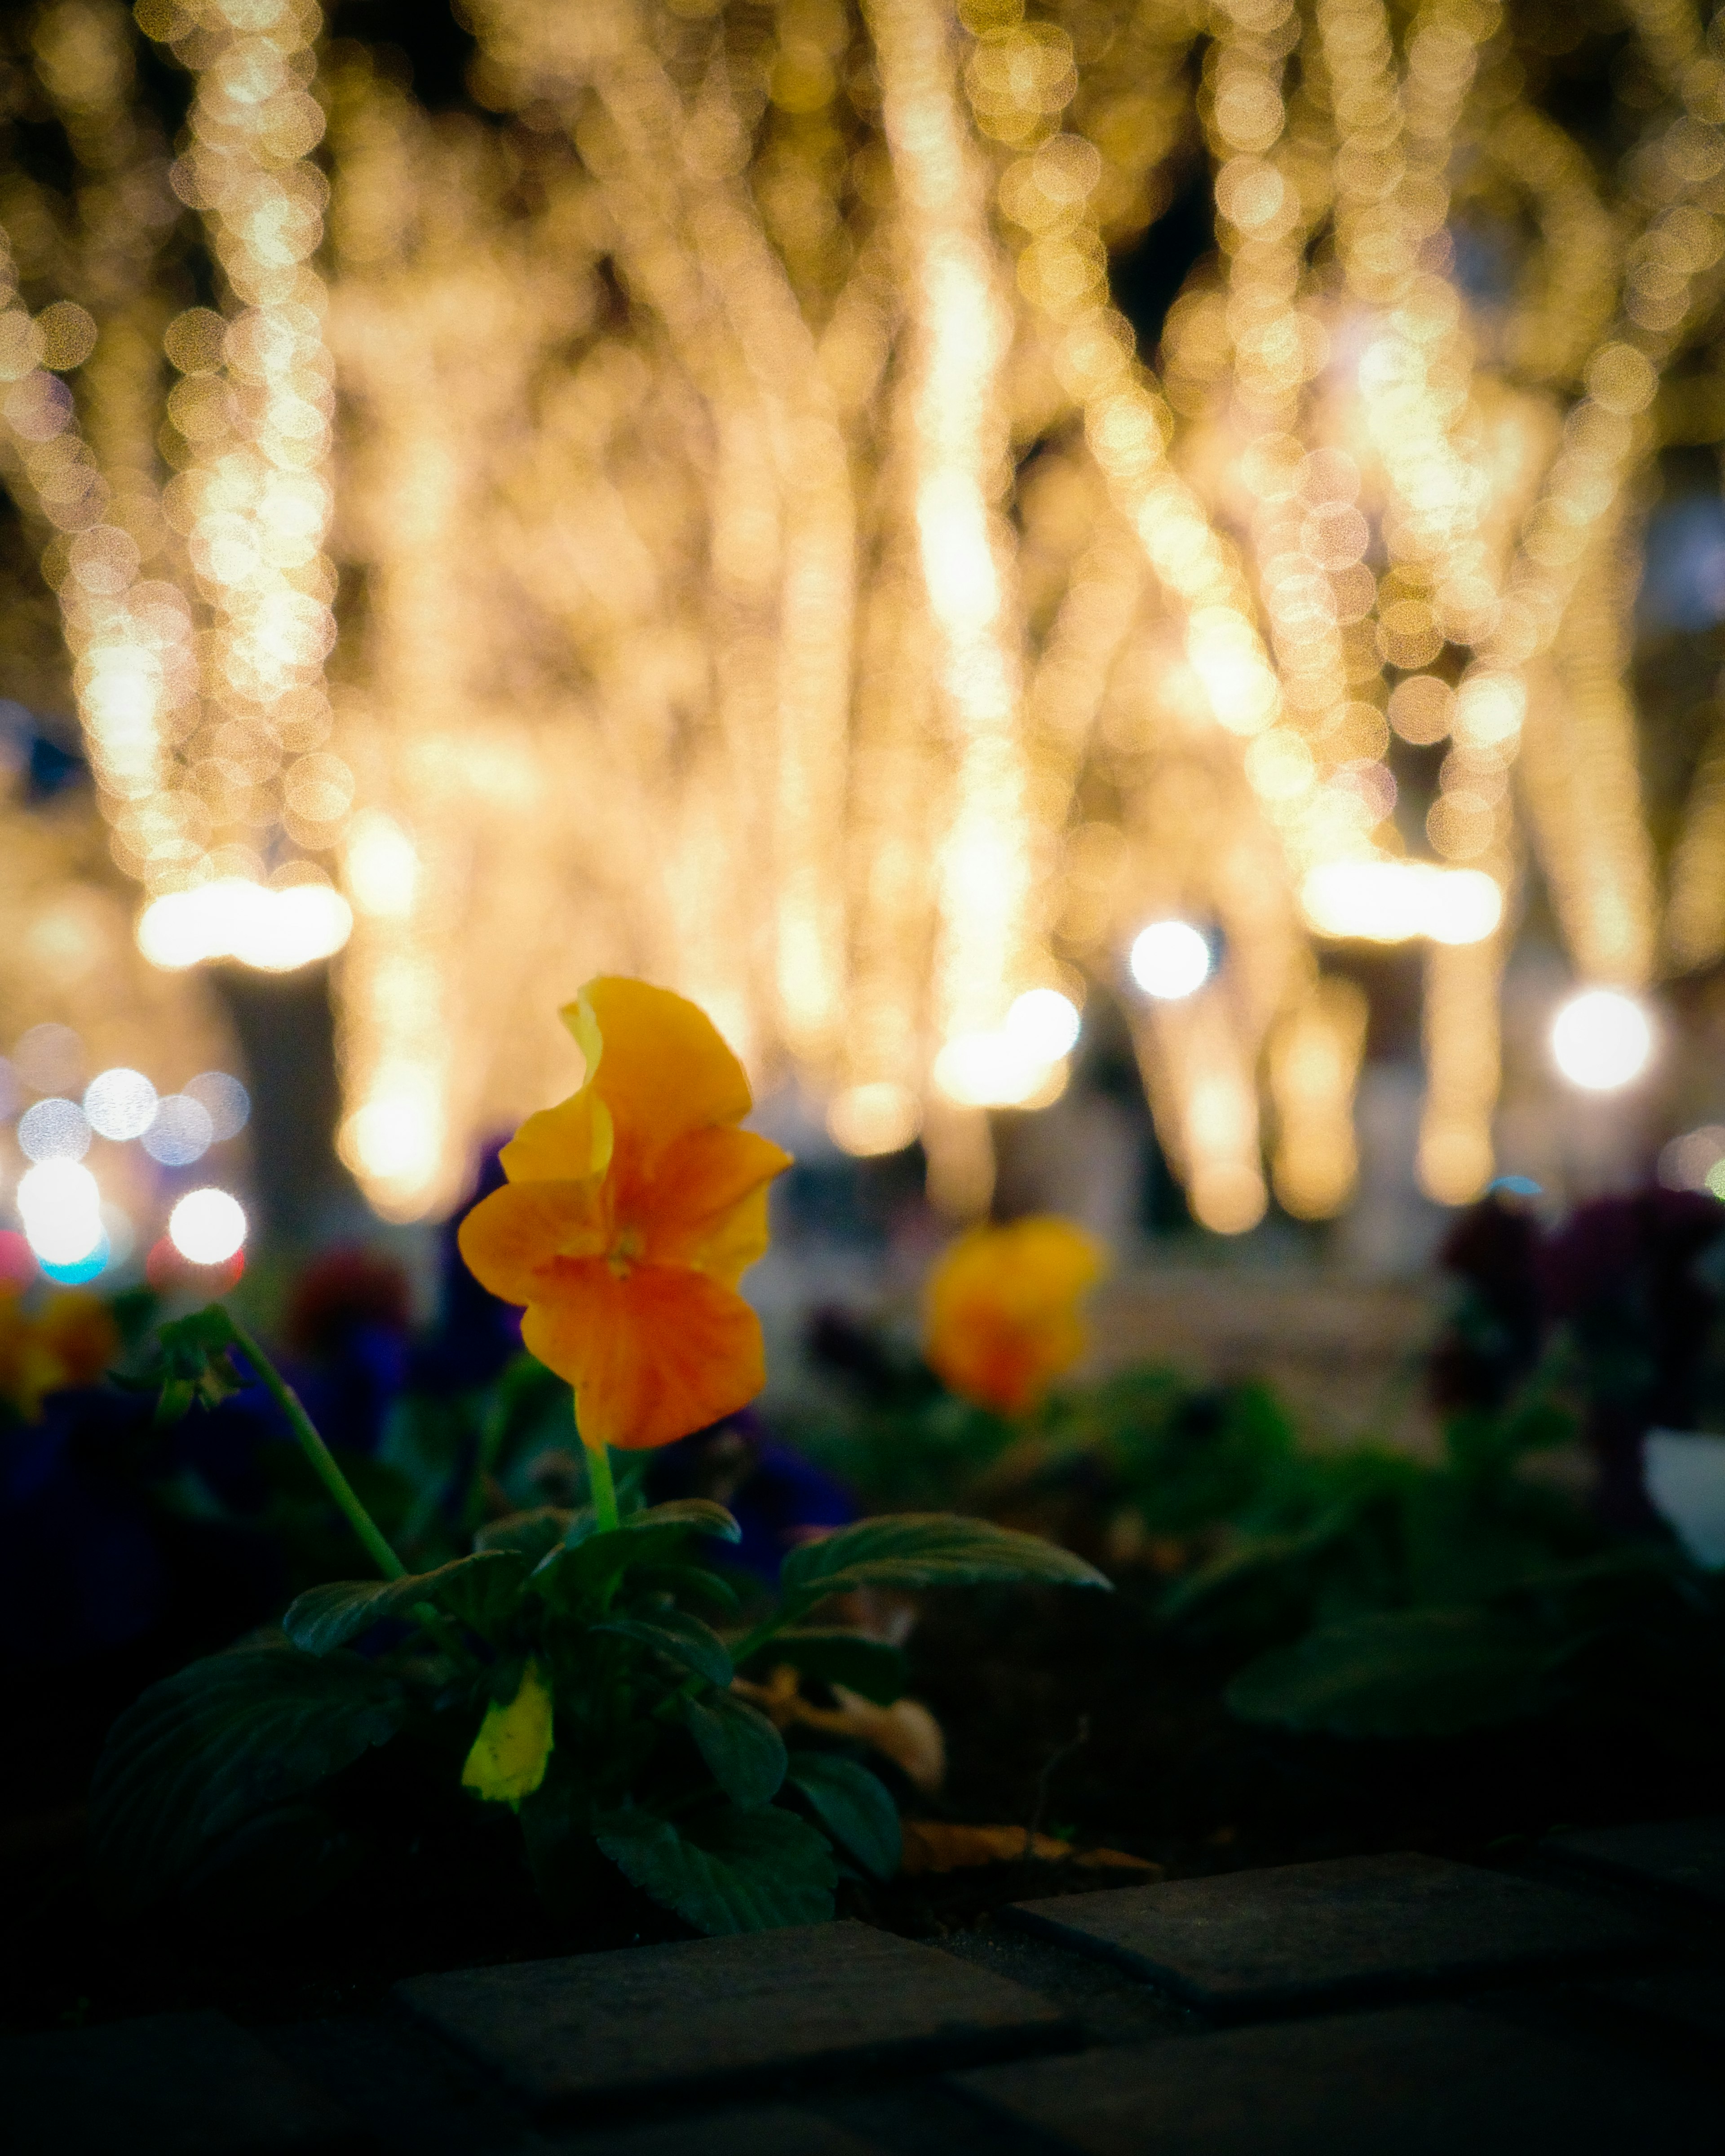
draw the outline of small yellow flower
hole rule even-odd
[[[497,1296],[527,1306],[521,1336],[530,1352],[574,1386],[578,1425],[588,1445],[644,1449],[665,1445],[737,1411],[761,1389],[765,1374],[760,1322],[736,1288],[742,1273],[768,1248],[768,1185],[791,1161],[776,1145],[737,1127],[752,1104],[742,1069],[703,1012],[681,997],[631,979],[599,978],[562,1014],[588,1060],[585,1083],[565,1102],[529,1117],[500,1157],[509,1182],[470,1211],[458,1232],[461,1254],[475,1276]]]
[[[1026,1411],[1040,1399],[1052,1379],[1079,1360],[1088,1342],[1078,1310],[1079,1301],[1106,1270],[1106,1255],[1099,1242],[1074,1224],[1057,1216],[1042,1215],[969,1230],[952,1243],[937,1263],[926,1287],[926,1356],[931,1366],[953,1393],[1009,1416]]]
[[[528,1661],[514,1699],[506,1703],[490,1704],[463,1768],[462,1784],[486,1801],[506,1802],[515,1808],[542,1784],[554,1746],[553,1705],[551,1691],[537,1661]]]

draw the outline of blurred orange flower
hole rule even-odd
[[[71,1291],[52,1296],[36,1317],[26,1312],[16,1289],[0,1290],[0,1395],[29,1421],[39,1417],[44,1396],[59,1389],[95,1383],[118,1354],[121,1344],[118,1331],[106,1304],[98,1296]]]
[[[948,1248],[932,1270],[926,1291],[926,1355],[931,1366],[952,1392],[1004,1414],[1019,1414],[1036,1404],[1052,1379],[1079,1359],[1088,1341],[1077,1307],[1081,1297],[1106,1270],[1106,1254],[1096,1240],[1070,1221],[1049,1214],[968,1230]]]
[[[567,1101],[530,1117],[501,1154],[508,1183],[472,1209],[458,1233],[462,1255],[480,1283],[503,1299],[526,1305],[522,1337],[530,1352],[574,1386],[578,1429],[588,1446],[660,1446],[738,1410],[765,1383],[760,1322],[735,1289],[741,1275],[768,1246],[768,1185],[791,1161],[779,1147],[737,1127],[752,1103],[745,1073],[706,1014],[684,998],[633,979],[599,978],[561,1014],[586,1057],[586,1081]]]

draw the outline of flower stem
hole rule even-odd
[[[589,1486],[598,1531],[615,1530],[620,1522],[614,1478],[607,1447],[588,1444],[586,1447]]]
[[[393,1580],[403,1577],[408,1570],[357,1496],[297,1397],[248,1330],[229,1312],[227,1317],[234,1338],[286,1418],[300,1447],[332,1499],[383,1576]]]

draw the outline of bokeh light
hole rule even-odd
[[[59,1286],[84,1286],[101,1276],[114,1262],[113,1255],[105,1231],[99,1229],[97,1241],[85,1255],[62,1262],[39,1252],[39,1263],[44,1274]]]
[[[16,1204],[32,1250],[43,1264],[75,1265],[86,1260],[103,1241],[100,1191],[94,1175],[78,1161],[55,1158],[33,1166],[20,1178],[16,1194]]]
[[[1725,1195],[1725,1189],[1716,1187],[1715,1178],[1725,1183],[1725,1125],[1708,1124],[1675,1137],[1661,1149],[1657,1168],[1659,1181],[1667,1188],[1684,1190],[1709,1189],[1715,1196]]]
[[[223,1142],[235,1137],[245,1126],[250,1116],[250,1096],[240,1080],[223,1071],[213,1070],[203,1073],[188,1081],[181,1090],[183,1095],[203,1106],[210,1118],[213,1142]]]
[[[936,1060],[932,1075],[937,1090],[948,1101],[961,1106],[1032,1108],[1050,1106],[1064,1091],[1068,1074],[1064,1062],[1033,1050],[1005,1028],[959,1034],[947,1043]]]
[[[1179,919],[1155,921],[1141,931],[1132,945],[1128,963],[1132,978],[1146,994],[1163,1001],[1180,1000],[1193,994],[1209,977],[1214,966],[1210,943],[1197,928]]]
[[[1580,992],[1561,1006],[1553,1022],[1550,1038],[1553,1057],[1563,1076],[1577,1087],[1591,1091],[1615,1091],[1632,1082],[1648,1067],[1654,1045],[1653,1029],[1645,1010],[1636,999],[1615,989],[1598,988]]]
[[[17,1125],[17,1139],[20,1149],[31,1161],[81,1160],[89,1151],[92,1136],[91,1125],[82,1107],[72,1100],[56,1096],[36,1101],[22,1114]]]
[[[168,1220],[168,1236],[179,1254],[195,1265],[221,1265],[240,1251],[247,1235],[247,1220],[243,1209],[231,1194],[217,1187],[205,1187],[189,1193],[177,1203]]]
[[[898,1152],[914,1142],[921,1127],[921,1106],[911,1090],[886,1081],[850,1087],[835,1096],[829,1106],[826,1119],[829,1133],[843,1151],[860,1158]]]
[[[143,1073],[121,1065],[100,1072],[85,1091],[83,1110],[96,1135],[121,1142],[141,1137],[148,1130],[156,1113],[158,1096],[155,1086]]]
[[[1033,1059],[1050,1065],[1069,1054],[1077,1043],[1081,1030],[1082,1015],[1072,999],[1057,989],[1044,988],[1029,990],[1015,999],[1008,1014],[1004,1029],[1009,1038]]]
[[[190,1165],[203,1157],[213,1142],[214,1134],[213,1119],[203,1103],[186,1094],[173,1094],[162,1098],[150,1127],[143,1134],[141,1143],[151,1157],[164,1166],[177,1168]]]
[[[177,970],[228,957],[260,970],[285,973],[332,955],[346,943],[352,928],[352,913],[347,901],[326,883],[305,882],[275,890],[243,879],[226,878],[194,889],[165,894],[146,906],[136,927],[139,947],[151,963],[167,970]]]

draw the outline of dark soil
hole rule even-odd
[[[1153,1625],[1149,1594],[1128,1585],[1116,1594],[993,1589],[931,1597],[911,1645],[912,1691],[935,1710],[948,1737],[949,1778],[938,1800],[912,1806],[952,1821],[1019,1825],[1146,1857],[1173,1876],[1410,1846],[1465,1858],[1502,1856],[1554,1828],[1712,1811],[1725,1790],[1725,1737],[1706,1707],[1554,1719],[1438,1745],[1350,1744],[1254,1730],[1228,1714],[1220,1691],[1241,1655],[1175,1641]],[[536,1903],[511,1820],[393,1838],[314,1910],[247,1936],[223,1930],[219,1907],[120,1924],[97,1908],[86,1879],[80,1794],[107,1721],[153,1671],[133,1656],[9,1688],[5,1709],[15,1758],[36,1771],[12,1779],[0,1827],[0,1920],[11,1947],[0,1981],[0,2029],[42,2028],[211,2005],[256,2023],[367,2010],[401,1976],[428,1971],[684,1937],[680,1925],[619,1882],[575,1923],[553,1922]],[[913,1937],[975,1927],[1013,1900],[1121,1884],[1129,1873],[1013,1863],[843,1890],[845,1912]]]

